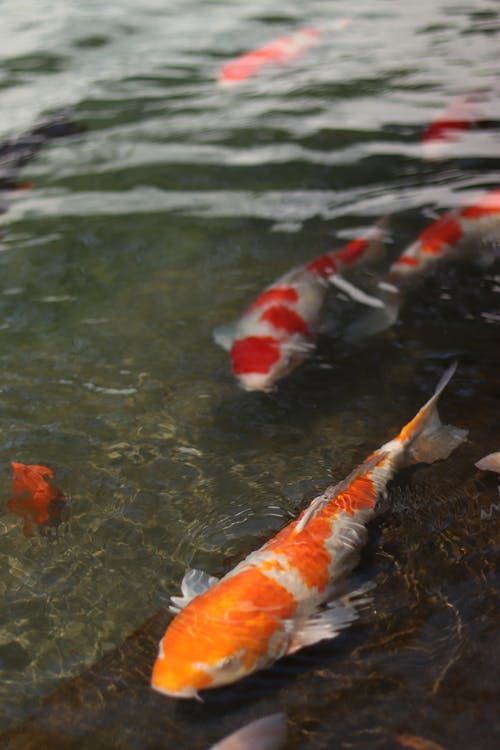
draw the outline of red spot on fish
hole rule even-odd
[[[258,308],[263,307],[269,303],[280,302],[285,302],[294,303],[298,301],[298,294],[295,288],[287,286],[276,286],[265,291],[257,297],[250,307],[247,312],[250,312]]]
[[[463,232],[460,223],[448,213],[435,222],[419,236],[418,241],[421,245],[422,252],[432,254],[438,254],[447,246],[452,246],[462,238]]]
[[[298,57],[321,36],[321,32],[314,28],[307,28],[292,35],[279,37],[263,47],[242,55],[224,65],[219,74],[219,83],[237,83],[246,79],[258,72],[264,67],[272,63],[283,63]]]
[[[239,375],[251,373],[267,373],[271,368],[280,358],[279,342],[275,339],[269,336],[265,337],[257,336],[250,336],[236,341],[235,341],[231,350],[231,357],[234,375]]]
[[[414,267],[418,266],[420,262],[417,258],[410,256],[402,255],[395,261],[395,265],[405,265],[409,266]]]
[[[496,213],[500,213],[500,190],[495,190],[488,193],[480,200],[474,204],[461,210],[460,213],[461,218],[466,219],[478,219]]]
[[[7,503],[8,509],[25,519],[23,530],[25,536],[33,536],[31,521],[41,530],[49,525],[56,526],[61,522],[61,512],[66,502],[62,493],[51,481],[55,477],[51,468],[41,465],[27,465],[20,463],[12,462],[13,476],[13,496]]]
[[[473,126],[474,122],[471,120],[441,119],[442,120],[437,120],[428,126],[422,137],[422,141],[441,140],[446,141],[453,137],[454,133],[459,133],[469,129]]]
[[[345,265],[351,265],[360,259],[367,250],[370,244],[367,238],[361,238],[351,241],[335,255],[336,259]]]
[[[301,316],[293,310],[283,305],[272,305],[260,317],[260,321],[265,321],[269,323],[276,329],[282,329],[290,333],[297,333],[308,334],[308,326]]]
[[[441,158],[446,152],[446,146],[459,138],[462,133],[469,130],[483,121],[482,103],[486,92],[477,91],[453,97],[449,103],[429,125],[422,136],[422,143],[428,159]]]
[[[330,254],[326,254],[317,258],[306,267],[308,271],[315,273],[324,278],[326,278],[336,273],[338,269],[334,259]]]

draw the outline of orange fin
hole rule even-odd
[[[297,631],[293,633],[286,651],[288,655],[293,653],[304,647],[317,643],[322,640],[334,638],[344,629],[360,617],[359,610],[373,601],[372,596],[367,596],[367,592],[374,588],[375,584],[368,582],[358,589],[328,603],[326,607],[315,611],[311,616],[307,618]]]
[[[442,425],[437,409],[437,401],[456,370],[457,364],[456,361],[443,375],[433,395],[419,411],[415,417],[401,430],[398,439],[408,445],[406,465],[410,465],[419,462],[431,463],[438,460],[447,458],[455,448],[466,439],[468,431],[451,425]]]

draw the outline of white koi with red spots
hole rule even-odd
[[[410,275],[424,271],[437,262],[455,254],[468,244],[477,244],[483,240],[493,239],[500,242],[500,189],[496,189],[484,194],[475,202],[447,213],[428,227],[395,261],[388,272],[392,282]]]
[[[198,698],[198,691],[231,683],[255,671],[269,666],[276,660],[305,646],[334,636],[357,617],[355,607],[339,594],[341,583],[358,562],[360,550],[367,536],[365,525],[375,512],[379,498],[385,495],[387,482],[404,466],[421,461],[430,462],[446,457],[465,439],[466,431],[441,424],[435,403],[456,369],[454,365],[445,373],[434,394],[397,436],[374,452],[344,481],[327,489],[298,517],[258,550],[252,553],[219,581],[200,571],[189,571],[183,580],[181,597],[173,598],[176,614],[161,641],[152,676],[152,687],[163,694],[177,698]]]
[[[356,339],[377,333],[393,325],[397,319],[408,287],[415,283],[418,279],[438,263],[463,257],[478,257],[485,263],[497,256],[500,245],[500,189],[495,189],[484,194],[474,202],[448,212],[430,225],[401,253],[391,265],[388,273],[378,285],[384,305],[377,311],[357,320],[346,329],[345,334],[346,339]]]
[[[245,390],[272,391],[276,382],[296,368],[314,349],[329,283],[336,286],[359,302],[372,306],[383,307],[383,302],[376,297],[372,297],[352,285],[341,274],[367,260],[382,244],[385,221],[377,224],[362,238],[353,240],[340,249],[326,253],[304,266],[291,270],[262,292],[235,325],[229,329],[217,329],[214,333],[215,340],[230,352],[233,373]]]

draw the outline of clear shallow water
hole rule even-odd
[[[4,501],[11,496],[10,460],[52,465],[59,486],[70,499],[70,517],[55,540],[23,537],[21,520],[1,504],[0,726],[12,726],[37,708],[42,698],[108,653],[107,663],[62,696],[51,717],[51,746],[106,747],[203,747],[253,717],[280,707],[290,720],[290,747],[392,747],[399,732],[411,732],[453,747],[497,747],[494,702],[495,609],[493,564],[499,549],[496,480],[477,473],[472,462],[498,446],[498,269],[442,268],[410,296],[398,326],[356,348],[322,339],[317,355],[270,396],[240,393],[229,375],[226,357],[211,341],[212,327],[235,319],[256,293],[282,272],[351,237],[382,215],[391,214],[391,258],[439,213],[482,188],[500,185],[500,131],[474,131],[442,163],[423,163],[418,139],[423,127],[453,94],[476,87],[498,86],[499,17],[496,3],[423,2],[413,9],[393,2],[327,3],[240,3],[162,2],[87,4],[48,2],[3,2],[0,51],[1,137],[29,128],[45,112],[70,104],[89,130],[79,136],[51,143],[21,174],[35,189],[8,194],[0,241],[1,441]],[[207,706],[179,706],[149,692],[146,683],[163,614],[122,659],[111,651],[177,592],[184,570],[192,564],[219,575],[275,531],[325,485],[341,478],[372,449],[392,435],[429,394],[445,365],[457,355],[462,365],[442,403],[445,417],[471,430],[470,443],[445,465],[415,470],[400,480],[374,529],[361,575],[377,582],[377,612],[339,639],[207,700]],[[304,25],[323,27],[346,15],[354,20],[292,64],[268,71],[238,89],[220,89],[214,84],[219,66],[230,57]],[[19,748],[43,741],[42,718],[19,737]],[[488,118],[499,119],[498,97],[488,101]]]

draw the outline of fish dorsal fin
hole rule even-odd
[[[217,326],[213,331],[213,338],[216,344],[217,344],[227,351],[230,351],[235,339],[235,331],[236,327],[235,324],[230,324],[226,325]]]
[[[385,307],[384,302],[380,298],[368,294],[347,280],[339,274],[335,273],[328,277],[329,282],[340,290],[344,292],[355,301],[370,307],[381,308]]]
[[[295,532],[298,533],[304,530],[308,523],[336,497],[342,494],[354,484],[358,480],[366,476],[384,457],[384,453],[377,452],[368,458],[342,481],[336,485],[328,487],[323,494],[313,500],[295,527]],[[376,502],[376,496],[374,496],[372,501]],[[375,494],[377,491],[374,486]]]
[[[325,608],[317,610],[304,621],[292,634],[286,650],[287,655],[291,654],[306,646],[312,645],[322,640],[336,637],[339,633],[360,617],[360,608],[372,604],[373,598],[366,593],[375,587],[375,583],[367,582],[367,583],[343,596],[328,603]]]
[[[174,612],[178,612],[186,606],[189,602],[215,585],[219,580],[217,577],[211,576],[204,571],[196,569],[190,569],[184,576],[181,583],[181,590],[182,596],[172,596],[170,609]]]

